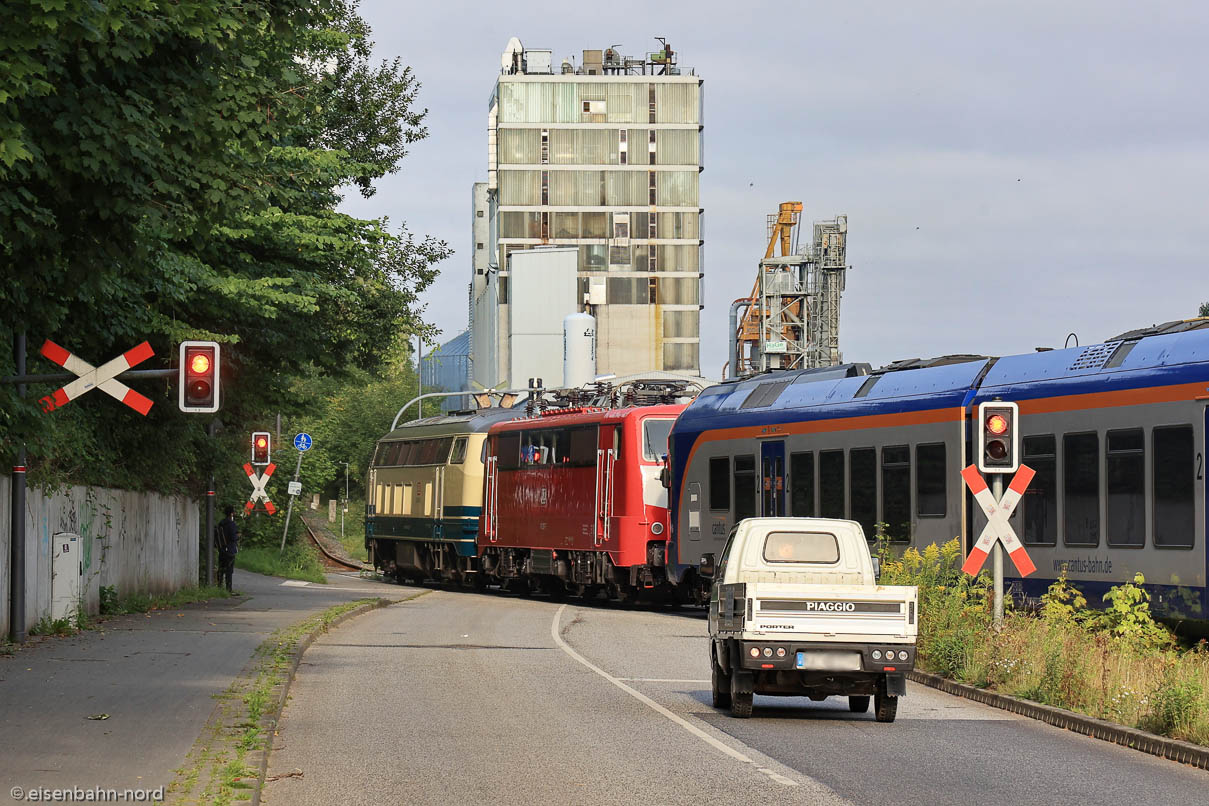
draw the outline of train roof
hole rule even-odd
[[[473,410],[457,411],[410,421],[401,425],[381,438],[383,440],[392,440],[456,434],[486,432],[491,425],[502,420],[514,419],[524,415],[524,408],[505,408],[493,407]]]
[[[636,406],[617,408],[589,407],[579,407],[563,409],[551,409],[536,415],[528,417],[521,416],[508,421],[498,421],[492,424],[492,431],[561,427],[585,423],[594,423],[623,420],[639,416],[676,416],[686,409],[685,404],[657,404],[659,405]]]
[[[1209,318],[1172,322],[1132,331],[1100,344],[995,358],[972,355],[956,355],[924,360],[910,358],[873,371],[863,364],[849,364],[816,370],[773,372],[708,388],[685,411],[674,430],[681,434],[699,430],[830,417],[847,417],[967,405],[972,401],[1012,390],[1014,396],[1023,398],[1125,388],[1153,383],[1170,384],[1209,380]]]

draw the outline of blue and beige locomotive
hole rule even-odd
[[[999,399],[1019,404],[1022,460],[1037,473],[1011,520],[1039,571],[1014,585],[1021,594],[1038,595],[1062,571],[1093,596],[1142,572],[1155,597],[1156,609],[1170,616],[1204,620],[1208,614],[1205,457],[1209,393],[1209,319],[1174,323],[1124,334],[1103,344],[996,358],[966,355],[895,363],[879,371],[857,363],[815,370],[776,372],[707,388],[678,419],[670,437],[670,492],[672,536],[668,559],[668,575],[687,590],[702,590],[733,526],[744,517],[785,515],[846,518],[859,522],[870,536],[879,522],[894,543],[922,547],[960,537],[967,552],[986,520],[960,482],[960,469],[971,464],[978,403]]]

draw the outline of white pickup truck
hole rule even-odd
[[[777,696],[806,696],[818,701],[833,695],[848,695],[851,712],[866,713],[873,695],[877,722],[893,722],[899,697],[906,694],[905,673],[915,665],[918,608],[916,587],[877,585],[874,563],[860,525],[852,521],[814,518],[752,518],[741,521],[732,532],[715,571],[709,607],[709,625],[713,704],[737,717],[751,716],[754,693]]]

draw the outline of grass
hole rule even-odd
[[[986,572],[974,579],[960,573],[960,547],[956,539],[942,547],[933,545],[920,552],[909,548],[899,560],[886,559],[881,583],[917,585],[920,599],[919,668],[970,684],[1203,745],[1209,745],[1209,649],[1204,641],[1190,649],[1180,649],[1170,631],[1152,619],[1142,577],[1111,589],[1104,610],[1091,609],[1077,590],[1060,578],[1043,598],[1040,611],[1033,613],[1009,609],[1000,632],[992,628],[990,580]]]
[[[240,549],[236,556],[236,567],[245,570],[266,575],[319,583],[326,582],[323,567],[314,551],[308,546],[297,544],[286,545],[284,553],[279,553],[278,547],[258,546],[249,546]]]
[[[189,586],[170,594],[152,595],[137,593],[119,597],[115,588],[106,586],[101,589],[101,615],[112,615],[143,613],[156,610],[176,609],[188,604],[229,597],[234,595],[221,586]]]
[[[344,514],[344,537],[341,542],[348,555],[363,562],[368,561],[368,555],[365,545],[365,538],[364,517],[365,507],[363,502],[355,501],[349,501],[348,512]],[[337,512],[337,523],[332,525],[334,534],[339,534],[339,512]]]

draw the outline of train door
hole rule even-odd
[[[484,535],[492,542],[498,541],[498,456],[488,456],[485,462],[484,505]]]
[[[761,444],[762,512],[763,517],[776,517],[785,515],[785,443],[781,441],[766,441]]]
[[[619,433],[620,428],[602,427],[599,431],[599,439],[597,453],[594,518],[594,543],[598,546],[608,542],[611,536],[613,512],[615,465]]]

